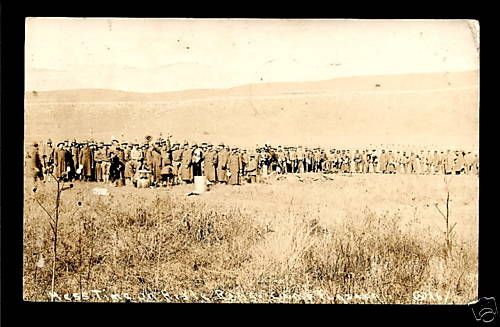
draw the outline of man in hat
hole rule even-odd
[[[55,169],[54,170],[55,177],[59,179],[60,178],[64,177],[67,173],[66,171],[67,167],[67,161],[66,163],[67,156],[67,152],[64,148],[64,142],[59,142],[57,145],[57,149],[55,150],[54,161],[54,165]]]
[[[385,174],[387,171],[387,165],[388,161],[387,159],[387,155],[384,148],[383,150],[382,148],[381,153],[379,159],[379,169],[381,173]]]
[[[81,174],[83,178],[84,181],[91,181],[92,179],[94,164],[94,157],[91,149],[88,142],[85,142],[84,147],[81,149],[78,162],[80,163],[80,167],[82,171]]]
[[[198,147],[196,143],[194,143],[191,148],[192,150],[192,159],[191,157],[192,162],[193,172],[193,176],[202,176],[202,162],[204,158],[204,155],[201,147]]]
[[[368,172],[371,173],[375,173],[377,172],[378,160],[378,156],[376,150],[377,149],[372,149],[372,151],[370,155],[370,160],[368,164],[369,165],[369,169]]]
[[[462,151],[456,151],[455,154],[455,161],[454,170],[456,175],[459,175],[465,172],[465,167],[464,152]]]
[[[353,155],[351,154],[351,150],[347,149],[345,153],[346,163],[347,171],[345,172],[350,173],[354,172],[354,164]]]
[[[297,157],[298,171],[299,173],[303,173],[305,169],[304,164],[305,166],[305,153],[302,146],[298,146],[298,148],[296,152]]]
[[[208,144],[207,146],[207,150],[205,154],[204,165],[204,174],[209,182],[214,183],[218,182],[217,181],[217,176],[218,154],[213,148],[212,144]]]
[[[173,172],[172,151],[171,144],[165,140],[163,140],[160,147],[161,163],[161,181],[163,186],[172,185],[173,181]]]
[[[76,170],[75,161],[73,158],[73,152],[71,143],[68,142],[70,141],[65,141],[65,143],[64,147],[66,151],[66,171],[68,180],[72,180],[76,179]]]
[[[125,174],[126,185],[131,185],[133,177],[135,176],[137,168],[138,170],[142,159],[142,151],[138,148],[139,144],[135,143],[133,144],[129,144],[129,159],[125,164],[125,169],[124,176]]]
[[[29,167],[32,173],[32,177],[35,184],[38,180],[42,181],[43,179],[43,167],[42,162],[39,151],[39,147],[37,142],[34,142],[32,148],[29,152],[28,157],[29,163]]]
[[[361,168],[362,160],[361,155],[358,148],[357,150],[356,148],[354,155],[353,154],[353,159],[354,167],[353,172],[357,173],[361,173]]]
[[[181,156],[181,167],[180,165],[181,173],[181,179],[184,184],[189,183],[191,183],[193,179],[192,162],[192,150],[186,142],[184,146]]]
[[[465,168],[465,172],[466,174],[470,174],[472,169],[472,165],[474,158],[471,152],[472,151],[468,151],[464,156]]]
[[[249,157],[249,159],[247,167],[246,166],[248,177],[248,182],[251,183],[256,183],[257,179],[257,175],[258,163],[254,154],[250,154]]]
[[[122,163],[119,158],[118,154],[120,150],[119,145],[115,144],[112,143],[109,150],[109,182],[115,185],[116,186],[121,186],[121,172],[122,168],[121,167]]]
[[[106,152],[104,148],[104,142],[100,142],[99,144],[98,142],[97,148],[94,153],[95,169],[95,177],[97,182],[102,182],[104,181],[103,176],[103,171],[102,166],[103,162],[107,159],[106,156]]]
[[[433,154],[429,155],[429,173],[434,175],[435,174],[436,174],[438,170],[439,160],[439,155],[437,150],[434,150]]]
[[[322,148],[318,148],[318,153],[319,153],[315,158],[315,162],[319,157],[319,162],[315,163],[318,167],[317,171],[324,172],[328,172],[330,169],[330,152]]]
[[[76,168],[79,167],[79,162],[80,152],[79,154],[80,149],[76,140],[77,139],[73,139],[72,143],[71,141],[70,149],[72,161],[70,164],[71,167],[72,165],[72,171],[75,171],[76,173]],[[75,177],[77,176],[72,176]]]
[[[369,155],[368,153],[368,149],[366,149],[362,151],[361,156],[361,171],[364,175],[365,174],[368,172],[368,159]]]
[[[52,145],[52,140],[48,139],[45,146],[42,149],[42,164],[43,168],[44,178],[48,180],[50,179],[50,175],[53,171],[54,156],[55,150],[53,146]]]
[[[110,158],[111,154],[110,152],[111,144],[103,144],[103,149],[102,149],[105,154],[105,156],[101,164],[102,177],[103,183],[108,183],[110,179],[110,174],[111,162]]]
[[[173,174],[173,183],[174,185],[178,184],[181,179],[180,176],[181,168],[180,170],[183,149],[180,148],[180,144],[178,143],[174,143],[173,146],[172,150]]]
[[[479,158],[477,152],[474,156],[474,158],[472,164],[471,172],[472,174],[479,175]]]
[[[248,165],[249,159],[249,153],[248,153],[246,148],[244,148],[239,151],[240,153],[241,161],[242,165],[241,170],[241,174],[242,176],[246,176],[246,166]]]
[[[229,154],[223,143],[219,143],[219,149],[220,149],[217,154],[217,171],[216,173],[219,183],[227,183],[227,170],[226,172],[229,155]]]
[[[238,148],[234,147],[232,150],[231,154],[229,156],[227,166],[229,173],[229,181],[228,181],[230,185],[240,185],[240,176],[242,167],[241,158],[241,157],[238,152]]]
[[[445,174],[452,174],[455,162],[455,153],[451,152],[452,151],[448,149],[446,153],[445,161],[444,165],[445,170]]]
[[[149,148],[151,151],[151,157],[150,161],[151,163],[152,177],[152,181],[154,186],[158,186],[160,184],[161,180],[161,175],[162,161],[161,150],[160,145],[161,147],[161,142],[156,141],[158,142],[152,142]]]
[[[279,172],[284,175],[287,171],[286,162],[286,156],[281,145],[279,145],[276,152],[277,159],[277,163],[279,168]],[[251,157],[247,156],[246,161],[247,162],[249,162],[250,158]],[[243,170],[248,171],[245,166]],[[244,164],[246,167],[246,163]]]
[[[391,174],[395,174],[397,169],[397,165],[395,155],[394,155],[392,150],[389,150],[386,157],[387,163],[386,167],[387,173]]]
[[[293,173],[297,173],[298,167],[298,160],[296,148],[296,147],[291,146],[290,149],[289,153],[291,165],[291,172]]]

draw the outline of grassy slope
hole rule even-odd
[[[299,183],[294,176],[262,184],[237,187],[219,186],[199,198],[183,196],[191,187],[178,187],[171,191],[161,190],[110,189],[112,196],[99,198],[91,194],[90,189],[93,185],[81,184],[63,194],[63,211],[60,236],[57,287],[58,292],[74,292],[104,289],[108,292],[138,294],[145,290],[165,290],[172,294],[190,294],[190,301],[285,302],[344,302],[336,294],[376,294],[376,298],[355,301],[375,303],[412,303],[414,291],[434,292],[435,299],[425,298],[422,303],[467,303],[477,295],[477,178],[468,176],[453,178],[450,188],[451,200],[451,221],[457,223],[452,254],[447,258],[444,253],[443,219],[434,207],[435,202],[443,208],[446,192],[442,176],[337,176],[330,182],[314,175]],[[50,231],[45,215],[27,193],[25,200],[25,300],[46,300],[50,284]],[[48,205],[50,191],[47,186],[38,191],[41,200]],[[45,258],[45,267],[34,269],[41,255]],[[213,294],[216,289],[226,291],[223,300]],[[84,208],[75,212],[77,201],[82,201]],[[207,296],[208,300],[197,297],[202,293]]]

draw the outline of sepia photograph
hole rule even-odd
[[[320,19],[67,18],[29,17],[25,21],[23,263],[23,300],[33,302],[278,303],[329,304],[467,304],[478,300],[479,196],[479,22],[474,20]]]

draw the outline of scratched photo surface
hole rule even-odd
[[[102,302],[139,302],[464,304],[478,299],[479,70],[479,23],[471,20],[379,20],[27,18],[25,34],[25,140],[23,293],[25,301]]]

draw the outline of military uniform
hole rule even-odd
[[[34,143],[33,147],[28,156],[29,162],[29,167],[32,173],[32,177],[34,182],[36,182],[39,180],[43,180],[43,166],[41,158],[38,147],[38,144]]]
[[[93,162],[93,156],[92,152],[90,148],[87,143],[82,149],[79,154],[79,158],[78,161],[82,170],[81,174],[86,178],[84,179],[90,180],[92,176]]]
[[[229,154],[226,149],[222,147],[222,149],[218,152],[217,157],[217,178],[219,182],[223,183],[227,183],[227,172],[226,172],[229,155]]]
[[[218,161],[217,163],[218,157],[217,152],[215,151],[209,146],[208,150],[205,154],[204,165],[204,174],[209,182],[213,183],[217,182],[217,167]]]
[[[61,178],[66,172],[66,166],[67,152],[64,148],[60,147],[58,147],[58,148],[55,152],[55,159],[54,161],[55,169],[54,173],[56,178]]]
[[[179,144],[174,144],[174,147],[172,153],[172,157],[174,181],[175,185],[180,179],[180,175],[181,169],[180,169],[182,157],[182,153],[183,151],[179,146]]]
[[[181,155],[181,179],[185,182],[191,182],[193,178],[192,165],[192,150],[186,147],[183,151]]]
[[[103,146],[104,145],[99,145],[98,149],[95,151],[94,155],[95,167],[96,181],[100,182],[104,181],[103,174],[102,163],[107,160],[106,152]]]
[[[233,151],[229,156],[227,166],[230,173],[230,175],[228,183],[231,185],[239,185],[240,183],[240,174],[239,176],[242,167],[241,162],[241,158],[239,154],[235,151]]]
[[[250,183],[256,183],[257,170],[258,164],[256,159],[254,155],[251,155],[247,166],[248,179]]]
[[[42,148],[41,157],[44,175],[48,178],[53,171],[54,158],[55,150],[52,146],[52,144],[51,140],[48,140],[47,144]]]

